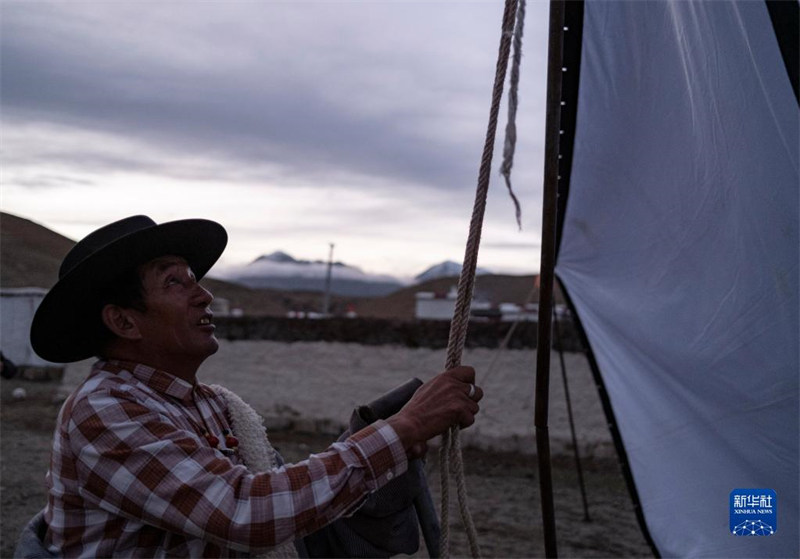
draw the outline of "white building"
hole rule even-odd
[[[452,319],[455,306],[456,297],[453,288],[448,294],[429,292],[416,292],[415,317],[422,320],[448,320]]]
[[[500,303],[499,308],[502,321],[507,322],[532,321],[534,322],[538,321],[538,303],[529,303],[522,305],[514,303]]]
[[[44,375],[33,372],[38,370],[39,372],[51,370],[63,371],[63,365],[43,360],[34,352],[30,342],[30,328],[36,311],[48,290],[41,288],[3,288],[0,292],[0,349],[5,357],[11,361],[18,367],[24,376],[32,376],[24,374],[26,370],[30,370],[33,377],[40,377]]]
[[[215,316],[229,316],[233,313],[230,306],[230,302],[228,299],[219,297],[215,297],[212,301],[210,305],[210,309]]]
[[[452,286],[448,293],[420,292],[416,292],[415,318],[423,320],[451,320],[453,317],[457,296],[457,289]],[[489,311],[492,305],[486,301],[479,301],[473,300],[471,304],[471,310],[473,314]]]

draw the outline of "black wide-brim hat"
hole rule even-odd
[[[192,219],[168,222],[158,225],[149,216],[137,215],[115,222],[95,231],[77,243],[64,259],[59,271],[59,280],[47,294],[36,311],[31,328],[30,339],[34,351],[45,360],[60,363],[74,362],[97,355],[102,341],[97,334],[101,319],[98,305],[100,294],[110,285],[124,274],[157,257],[171,255],[182,257],[187,261],[198,280],[204,276],[221,255],[227,243],[227,233],[221,225],[210,220]]]

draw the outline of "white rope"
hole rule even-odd
[[[506,0],[502,28],[489,121],[480,168],[476,193],[463,264],[459,280],[458,291],[448,343],[446,370],[460,365],[465,342],[476,273],[478,252],[487,197],[498,115],[514,29],[517,0]],[[449,478],[451,466],[455,475],[460,512],[467,532],[472,557],[477,558],[481,556],[475,527],[469,508],[463,469],[459,427],[455,426],[442,436],[440,452],[441,494],[441,556],[448,559],[450,555],[449,518]],[[517,201],[512,191],[512,198]]]

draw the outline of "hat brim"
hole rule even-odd
[[[93,253],[60,279],[47,294],[37,309],[31,328],[30,340],[34,351],[45,360],[58,363],[74,362],[97,355],[101,339],[97,339],[97,327],[100,317],[96,310],[98,294],[123,273],[160,256],[171,255],[180,256],[188,262],[198,280],[202,278],[220,257],[227,243],[227,233],[221,225],[209,220],[192,219],[169,222],[137,231],[120,238]]]

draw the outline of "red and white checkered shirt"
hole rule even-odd
[[[90,375],[65,403],[58,417],[50,468],[46,480],[50,495],[45,513],[48,530],[45,541],[50,550],[67,557],[240,557],[279,545],[315,531],[338,518],[355,512],[365,497],[408,469],[405,451],[394,430],[382,420],[300,463],[257,475],[249,472],[234,453],[231,457],[212,447],[203,434],[207,431],[223,440],[222,431],[229,428],[225,401],[206,385],[190,383],[143,365],[99,361]]]

